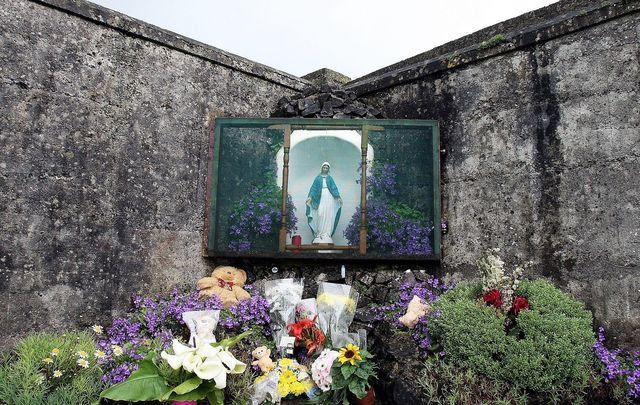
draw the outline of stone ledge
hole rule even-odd
[[[31,2],[55,9],[116,30],[128,35],[146,40],[168,48],[194,56],[283,86],[299,91],[308,86],[309,82],[295,76],[233,54],[153,25],[101,6],[82,0],[28,0]]]
[[[524,28],[488,37],[481,41],[476,33],[386,68],[354,80],[347,84],[344,88],[354,91],[361,96],[412,81],[441,71],[458,67],[519,49],[533,44],[540,43],[627,15],[640,11],[640,2],[633,0],[602,1],[553,18],[549,15],[546,21],[529,25]],[[530,13],[521,16],[478,32],[495,32],[495,27],[501,27],[510,21],[525,22]],[[473,38],[476,42],[470,46],[463,45]],[[456,44],[462,45],[459,49],[451,46]],[[567,1],[559,3],[574,4]]]

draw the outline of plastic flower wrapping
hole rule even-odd
[[[366,342],[361,341],[364,333],[349,333],[348,330],[354,318],[358,300],[359,294],[355,289],[348,285],[323,282],[319,284],[317,299],[318,315],[318,323],[320,327],[326,335],[330,336],[333,347],[341,347],[349,343],[355,343],[366,348]]]
[[[295,322],[295,315],[296,305],[301,301],[303,292],[303,280],[290,278],[286,279],[269,280],[264,282],[264,294],[269,307],[271,322],[271,328],[275,343],[279,346],[282,336],[288,336],[287,325]]]
[[[211,343],[215,342],[215,338],[213,332],[216,328],[219,320],[220,312],[219,310],[204,310],[202,311],[188,311],[183,313],[182,317],[186,325],[188,326],[190,333],[189,345],[195,346],[196,338],[203,343]]]

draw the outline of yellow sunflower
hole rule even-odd
[[[346,347],[340,349],[338,358],[342,365],[343,364],[348,361],[351,365],[355,365],[355,363],[362,360],[359,351],[359,347],[352,344],[347,344]]]

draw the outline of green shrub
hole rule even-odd
[[[521,311],[514,326],[505,334],[505,316],[479,301],[481,290],[479,285],[461,285],[443,295],[434,305],[437,315],[431,320],[430,331],[434,342],[444,349],[447,362],[459,367],[467,368],[492,378],[511,384],[515,387],[528,390],[543,398],[577,398],[587,385],[593,360],[592,348],[595,339],[591,326],[592,316],[583,305],[545,281],[522,281],[515,294],[527,297],[531,309]]]
[[[481,404],[526,404],[528,399],[525,391],[514,388],[503,382],[491,379],[470,369],[463,369],[446,363],[433,357],[429,357],[418,377],[417,383],[421,390],[421,396],[425,404],[458,404],[462,405]]]
[[[95,354],[96,348],[91,334],[74,332],[65,334],[37,333],[29,336],[20,341],[12,352],[5,357],[0,365],[0,403],[9,405],[68,404],[89,404],[97,400],[100,389],[100,370],[96,363]],[[83,355],[89,366],[85,368],[77,363],[83,358],[78,353]],[[53,374],[57,371],[63,374]],[[56,355],[52,354],[56,348]]]

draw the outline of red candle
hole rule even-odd
[[[302,244],[302,240],[300,235],[293,235],[292,238],[292,244],[296,246],[300,246]],[[293,250],[293,253],[299,253],[299,250]]]

